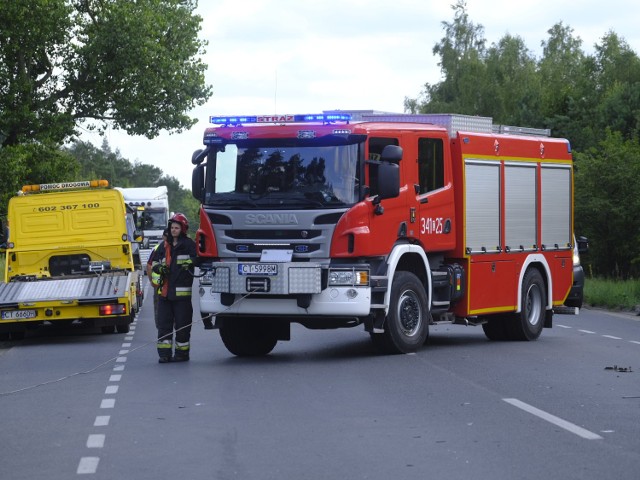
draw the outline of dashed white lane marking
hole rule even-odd
[[[590,440],[596,440],[604,438],[581,427],[569,422],[549,413],[532,406],[515,398],[503,398],[504,401],[518,408],[542,419],[581,437]]]
[[[81,457],[77,470],[77,474],[92,474],[96,473],[99,461],[99,457]]]
[[[110,385],[106,387],[105,391],[105,395],[112,395],[117,393],[119,388],[117,385]]]
[[[623,338],[621,337],[610,335],[603,334],[602,337],[617,340],[623,340]],[[592,334],[596,334],[596,332],[588,330],[579,329],[578,331],[583,333]],[[566,325],[560,324],[555,325],[560,328],[568,329],[572,329],[573,327]],[[640,341],[632,340],[627,341],[634,344],[640,345]]]
[[[103,448],[104,446],[106,436],[103,434],[90,434],[87,440],[87,448]]]
[[[103,426],[108,426],[110,420],[110,416],[106,415],[100,415],[102,416],[97,416],[94,422],[94,426],[98,427]]]
[[[137,318],[130,325],[130,334],[126,336],[114,364],[113,371],[118,372],[124,371],[127,358],[126,356],[130,351],[131,343],[135,330]],[[96,474],[100,458],[96,456],[87,456],[80,459],[77,469],[77,474]],[[106,435],[101,433],[99,434],[89,434],[86,444],[87,448],[96,449],[100,449],[104,447]],[[109,425],[111,416],[109,415],[97,415],[93,425],[95,427],[105,427]],[[115,406],[115,398],[103,398],[99,407],[102,409],[113,409]],[[105,395],[116,395],[119,389],[119,385],[108,385],[105,390]],[[109,376],[109,383],[115,383],[121,381],[122,377],[122,373],[115,373]]]

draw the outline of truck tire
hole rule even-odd
[[[428,337],[429,310],[427,296],[423,285],[415,274],[399,270],[395,275],[392,283],[389,310],[385,322],[383,333],[372,333],[371,337],[375,346],[384,353],[396,354],[401,353],[411,353],[417,351],[426,341]]]
[[[224,317],[218,316],[218,321],[220,324],[219,330],[222,341],[229,352],[237,356],[244,357],[250,357],[263,356],[269,354],[273,349],[277,343],[277,338],[268,320],[258,320],[242,318]]]
[[[10,340],[15,341],[23,340],[24,339],[26,335],[26,331],[24,330],[15,330],[10,332]]]
[[[507,323],[507,329],[509,340],[526,341],[536,340],[540,335],[544,326],[545,318],[545,311],[547,302],[546,297],[546,286],[543,278],[540,272],[534,268],[530,268],[525,273],[522,284],[521,303],[520,312],[512,314]]]
[[[495,341],[504,341],[508,339],[507,323],[510,319],[503,314],[499,314],[495,315],[486,316],[486,323],[482,324],[482,327],[486,337],[490,340]]]
[[[129,333],[130,329],[130,327],[129,323],[125,323],[127,324],[117,324],[116,327],[117,332],[122,334]]]

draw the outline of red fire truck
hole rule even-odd
[[[290,340],[290,324],[294,321],[314,330],[362,325],[383,352],[404,353],[416,351],[427,341],[430,325],[444,322],[481,326],[490,340],[536,340],[544,327],[551,327],[554,307],[561,307],[573,284],[573,168],[570,142],[550,137],[548,130],[494,125],[491,118],[459,115],[389,114],[372,111],[327,111],[317,115],[295,115],[212,117],[204,135],[204,149],[194,152],[193,195],[201,202],[200,223],[196,237],[201,272],[200,299],[202,317],[214,317],[225,347],[236,356],[268,355],[280,340]]]

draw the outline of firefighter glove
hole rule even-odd
[[[155,273],[159,275],[164,276],[168,273],[168,269],[167,265],[161,263],[157,263],[152,266],[152,271]]]

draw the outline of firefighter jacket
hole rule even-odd
[[[175,246],[170,242],[164,242],[160,244],[154,255],[153,262],[154,268],[160,263],[164,272],[162,276],[159,294],[169,300],[190,299],[192,291],[194,268],[193,262],[196,256],[196,249],[195,242],[185,235],[180,235]]]

